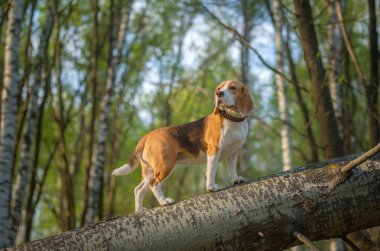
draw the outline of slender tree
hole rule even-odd
[[[19,117],[16,130],[16,137],[14,146],[13,157],[14,160],[13,165],[12,179],[13,181],[14,174],[13,172],[16,171],[17,161],[17,157],[19,153],[19,148],[21,144],[23,137],[23,132],[25,127],[29,101],[32,92],[29,84],[32,73],[32,67],[33,63],[31,59],[32,59],[32,32],[34,25],[32,20],[33,20],[35,13],[36,5],[36,1],[32,0],[27,3],[25,7],[25,12],[24,16],[26,17],[27,10],[30,9],[29,17],[24,29],[26,30],[25,42],[23,51],[20,48],[20,58],[23,58],[23,63],[21,63],[23,69],[23,73],[21,77],[20,87],[17,96],[17,114],[22,114],[17,117]],[[23,97],[25,92],[27,93],[25,98]],[[13,186],[10,188],[13,189]]]
[[[354,49],[347,31],[343,14],[342,5],[341,1],[336,1],[336,12],[339,23],[341,29],[342,35],[346,49],[350,57],[352,63],[361,83],[365,90],[366,100],[366,105],[368,116],[370,132],[370,142],[374,144],[380,140],[379,137],[380,132],[378,118],[378,106],[377,108],[379,87],[378,78],[378,68],[375,73],[371,75],[371,81],[369,82],[357,55]],[[371,72],[374,71],[372,67],[378,65],[378,50],[377,45],[373,45],[374,41],[377,43],[376,18],[370,13],[370,50]],[[372,55],[376,58],[375,62],[371,61],[373,60]],[[375,31],[373,31],[373,26],[375,25]],[[372,20],[376,20],[374,25]],[[370,12],[372,8],[370,7]],[[373,38],[374,35],[376,38]],[[370,1],[369,4],[371,6]]]
[[[287,36],[286,42],[284,44],[286,52],[289,69],[291,74],[292,84],[294,88],[296,95],[296,99],[301,111],[302,116],[306,132],[307,141],[309,145],[310,149],[310,158],[306,161],[309,163],[313,163],[318,162],[319,158],[318,153],[318,147],[315,135],[313,131],[312,124],[309,112],[303,95],[302,94],[301,86],[299,82],[299,79],[296,72],[295,65],[289,43],[290,39],[289,37],[290,35],[289,30],[286,32]],[[287,25],[287,29],[289,28]]]
[[[45,115],[45,111],[47,107],[47,101],[50,94],[51,82],[51,67],[48,63],[48,57],[45,63],[45,77],[43,95],[41,99],[41,103],[39,104],[37,124],[36,126],[37,130],[34,141],[35,143],[33,152],[33,156],[31,172],[31,176],[29,182],[29,186],[26,203],[25,210],[25,229],[23,238],[25,242],[29,242],[33,226],[33,218],[38,204],[40,199],[43,186],[46,179],[47,172],[54,157],[58,148],[58,141],[56,141],[54,148],[49,156],[49,159],[43,170],[43,174],[41,180],[37,179],[39,167],[41,165],[40,160],[41,146],[43,134],[43,122]],[[36,192],[38,194],[35,196]]]
[[[34,70],[34,79],[33,84],[31,87],[32,92],[30,97],[26,119],[27,123],[23,138],[24,138],[21,157],[21,164],[15,186],[16,194],[12,208],[12,215],[10,227],[11,231],[9,236],[10,240],[10,245],[14,245],[16,238],[18,229],[21,219],[22,208],[25,196],[26,186],[27,185],[30,171],[31,160],[30,156],[32,143],[32,139],[34,131],[36,118],[38,107],[38,95],[41,88],[42,78],[43,64],[46,56],[48,44],[54,21],[53,7],[51,6],[47,17],[45,26],[42,32],[38,48],[36,63]]]
[[[378,99],[380,83],[379,80],[379,59],[378,38],[377,27],[376,4],[376,0],[368,0],[369,18],[369,41],[370,51],[369,55],[370,61],[370,79],[368,84],[366,88],[367,104],[367,108],[369,112],[370,136],[370,145],[376,145],[380,140],[380,125]]]
[[[340,134],[342,137],[343,126],[342,122],[343,110],[343,104],[341,76],[343,68],[343,47],[342,49],[343,43],[342,38],[336,14],[335,5],[335,1],[331,0],[327,0],[328,8],[328,19],[329,19],[327,28],[328,34],[328,72],[329,88],[332,102],[335,114],[337,121]]]
[[[302,92],[303,87],[299,84],[299,78],[296,71],[296,65],[293,58],[290,47],[291,39],[292,31],[291,33],[290,23],[286,15],[282,15],[282,20],[286,29],[284,33],[287,35],[282,37],[283,43],[282,42],[284,52],[283,53],[286,57],[291,80],[290,82],[294,89],[296,96],[296,102],[299,106],[304,124],[306,132],[306,136],[310,149],[310,157],[306,158],[303,158],[306,163],[313,163],[318,162],[318,148],[312,126],[312,124],[308,109]],[[269,0],[266,0],[265,3],[268,11],[271,17],[273,25],[275,24],[274,14]],[[281,74],[277,74],[277,76],[281,76]],[[287,124],[289,127],[290,125],[288,122]]]
[[[327,28],[328,36],[328,70],[327,72],[329,84],[329,88],[332,102],[340,136],[343,137],[343,99],[341,77],[343,67],[342,56],[343,58],[342,47],[343,43],[336,15],[335,4],[335,0],[327,0],[328,8],[328,24]],[[342,240],[338,239],[333,239],[328,242],[330,251],[341,251],[345,250],[344,244]]]
[[[290,121],[288,113],[288,106],[287,87],[286,83],[280,75],[276,73],[275,78],[277,90],[278,102],[278,106],[281,123],[281,141],[282,163],[282,169],[285,171],[292,169],[292,148],[290,129]],[[282,26],[283,22],[281,8],[281,4],[279,0],[274,0],[273,5],[273,15],[275,31],[276,62],[276,71],[283,73],[283,67],[284,61],[283,38],[282,33],[283,29]],[[296,251],[301,250],[301,247],[298,246],[291,248],[291,251]]]
[[[0,132],[0,218],[0,248],[4,248],[8,245],[9,227],[8,223],[10,199],[9,194],[11,183],[11,176],[13,161],[13,148],[14,144],[16,123],[17,95],[20,81],[19,66],[19,48],[24,0],[14,0],[9,14],[7,26],[6,41],[4,52],[4,74],[2,94],[2,104]]]
[[[330,158],[343,155],[343,146],[341,137],[340,137],[336,120],[326,79],[326,73],[320,56],[321,54],[318,47],[318,40],[315,30],[312,12],[309,0],[294,0],[295,12],[297,22],[300,34],[300,38],[302,47],[310,78],[312,90],[312,99],[315,108],[320,130],[321,144],[325,157]]]
[[[240,0],[240,4],[241,12],[243,19],[243,30],[242,35],[249,45],[250,41],[251,43],[252,37],[252,32],[254,21],[255,8],[256,2],[247,0]],[[240,51],[240,63],[241,79],[243,83],[249,87],[252,87],[250,76],[251,66],[250,61],[250,57],[249,48],[246,43],[241,42],[240,45],[241,46]],[[239,170],[242,175],[246,174],[248,166],[248,156],[246,152],[246,145],[240,151],[238,160]]]
[[[89,202],[87,211],[86,222],[90,224],[94,223],[97,210],[101,208],[102,201],[101,199],[105,158],[106,150],[106,144],[109,128],[109,115],[112,102],[113,92],[117,69],[121,59],[122,54],[122,50],[124,46],[126,33],[127,33],[129,18],[131,11],[133,1],[129,0],[124,9],[119,23],[119,27],[117,37],[112,36],[111,42],[111,46],[109,64],[107,69],[106,86],[106,92],[103,98],[101,106],[100,129],[97,136],[97,141],[96,148],[90,174],[89,189]]]
[[[254,18],[253,19],[254,11],[254,3],[248,0],[240,0],[241,10],[243,18],[243,31],[242,35],[249,44],[250,42],[252,37],[251,32],[252,31]],[[241,54],[240,59],[241,79],[244,84],[248,85],[250,84],[249,73],[250,72],[249,49],[247,45],[243,43],[241,43],[241,47],[240,54]]]
[[[62,58],[63,38],[61,34],[64,27],[63,24],[63,13],[60,8],[60,2],[56,0],[54,2],[54,7],[56,30],[55,37],[54,60],[55,60],[54,71],[56,79],[57,96],[57,105],[58,109],[55,110],[53,116],[58,126],[59,144],[59,151],[61,159],[59,163],[59,171],[62,188],[62,196],[61,205],[58,215],[57,215],[61,223],[61,230],[65,231],[74,228],[76,224],[75,201],[75,193],[74,180],[70,170],[70,163],[68,153],[68,147],[65,133],[69,123],[69,117],[74,98],[69,105],[65,105],[64,88],[62,80],[62,70],[63,68],[62,63],[63,59]]]
[[[290,170],[292,167],[292,148],[290,130],[290,121],[288,113],[288,106],[287,95],[286,91],[287,87],[286,83],[280,75],[276,73],[276,82],[278,99],[278,103],[279,111],[281,122],[281,138],[282,160],[283,171]],[[280,4],[279,0],[275,0],[274,3],[275,41],[276,49],[276,68],[278,72],[283,72],[283,50],[282,27],[282,18]]]
[[[84,186],[84,204],[81,217],[81,225],[84,225],[86,221],[88,206],[89,208],[89,202],[90,190],[89,186],[90,182],[90,175],[94,149],[96,137],[95,132],[96,121],[98,106],[98,99],[99,95],[98,90],[98,72],[99,50],[99,22],[98,17],[99,9],[98,0],[91,0],[91,6],[93,22],[92,25],[91,40],[89,37],[91,48],[89,81],[92,89],[91,98],[91,112],[89,128],[89,133],[88,154],[87,163],[85,164],[86,172],[86,178]]]

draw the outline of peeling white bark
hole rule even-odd
[[[293,235],[294,230],[300,232],[313,241],[338,237],[350,232],[375,226],[380,224],[380,154],[353,169],[348,179],[334,189],[332,180],[340,174],[338,167],[341,167],[356,156],[335,159],[262,178],[254,182],[221,191],[192,198],[167,207],[161,207],[128,216],[115,218],[82,228],[18,246],[13,250],[182,250],[279,250],[300,244]]]
[[[9,194],[11,183],[11,173],[13,162],[13,156],[14,140],[16,132],[16,120],[17,116],[16,112],[17,108],[17,93],[19,86],[20,77],[19,70],[19,47],[24,0],[13,0],[12,7],[9,12],[4,54],[4,74],[2,96],[1,124],[0,129],[1,133],[0,138],[0,218],[0,248],[6,247],[8,244],[8,236],[9,228],[8,224],[9,210]]]

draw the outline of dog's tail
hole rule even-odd
[[[128,162],[124,165],[116,169],[112,172],[112,176],[117,176],[127,174],[135,170],[138,165],[140,159],[144,149],[146,140],[147,139],[147,135],[144,136],[144,137],[140,139],[134,151],[132,156]]]

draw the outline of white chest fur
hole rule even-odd
[[[223,122],[221,131],[220,150],[219,148],[220,154],[220,159],[224,159],[228,157],[232,154],[237,152],[242,147],[246,140],[248,133],[248,124],[247,120],[240,122],[234,122],[223,118]]]

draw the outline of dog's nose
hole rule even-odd
[[[215,94],[219,97],[223,97],[224,96],[224,92],[223,91],[219,91]]]

